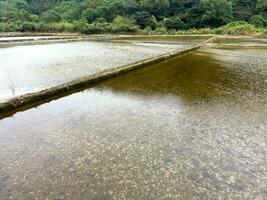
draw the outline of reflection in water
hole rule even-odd
[[[182,50],[189,47],[192,44],[174,44],[170,45],[166,44],[158,44],[148,45],[140,42],[135,44],[131,43],[116,43],[94,42],[75,42],[71,43],[67,43],[40,45],[20,46],[6,48],[0,48],[0,102],[8,99],[14,97],[28,93],[36,92],[44,89],[75,80],[81,77],[95,74],[106,70],[110,70],[117,67],[137,62],[146,59],[164,54]],[[15,89],[12,91],[10,90],[10,86]],[[16,54],[16,59],[11,58]],[[17,92],[13,95],[13,91]],[[30,60],[29,55],[31,55]]]
[[[15,115],[0,121],[0,199],[73,199],[103,199],[114,200],[125,199],[129,200],[141,199],[263,199],[266,195],[267,172],[266,149],[267,112],[266,103],[267,96],[266,85],[267,75],[265,50],[203,49],[194,53],[130,73],[104,82],[92,88],[51,102]],[[250,55],[254,55],[251,60],[246,58]]]
[[[240,47],[244,48],[245,47],[266,47],[267,45],[267,40],[263,38],[248,38],[246,37],[242,38],[238,38],[232,37],[234,38],[218,38],[216,41],[216,43],[220,45],[228,48],[231,47]]]
[[[217,60],[215,60],[206,53],[200,50],[199,52],[187,54],[181,58],[179,57],[136,71],[106,82],[98,86],[97,88],[112,90],[112,92],[139,94],[150,95],[175,95],[181,99],[186,103],[202,101],[208,102],[214,100],[218,100],[221,98],[226,99],[233,98],[231,99],[241,98],[242,95],[248,95],[247,92],[252,93],[255,95],[266,92],[267,87],[266,80],[266,71],[261,73],[254,73],[250,71],[249,67],[243,68],[236,68],[230,65],[225,66]],[[242,57],[239,54],[238,59],[246,59],[247,54]],[[229,58],[224,57],[225,63]],[[254,63],[253,68],[255,68],[256,63]],[[225,52],[221,52],[221,54],[225,54]]]

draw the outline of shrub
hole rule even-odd
[[[173,16],[175,17],[171,17],[164,20],[164,24],[167,29],[173,29],[177,30],[181,29],[185,29],[186,25],[185,24],[181,19],[179,16]]]
[[[33,32],[37,31],[37,24],[36,24],[32,22],[24,22],[22,23],[18,26],[18,30],[16,31],[25,32]]]
[[[160,26],[156,28],[155,32],[161,34],[166,34],[167,32],[167,30],[165,26]]]
[[[256,15],[252,16],[249,20],[249,23],[255,25],[257,27],[262,27],[266,26],[267,22],[261,15]]]
[[[136,32],[138,30],[138,26],[136,25],[135,21],[127,17],[119,16],[117,16],[113,21],[112,25],[113,25],[112,31],[116,33],[119,32]]]
[[[151,27],[147,27],[141,31],[143,33],[141,34],[149,35],[153,33],[153,31]]]
[[[14,31],[29,32],[79,32],[85,34],[98,34],[107,33],[130,32],[135,32],[140,31],[134,20],[124,17],[118,16],[110,23],[100,20],[97,22],[90,24],[81,21],[67,22],[55,22],[51,23],[41,22],[8,22],[4,22],[0,23],[0,32],[10,32]],[[193,28],[189,30],[181,30],[177,31],[173,29],[168,30],[161,22],[154,32],[150,27],[149,27],[141,31],[141,33],[146,34],[151,34],[155,33],[160,34],[224,34],[247,35],[267,35],[267,28],[258,28],[251,24],[241,21],[237,21],[239,22],[234,22],[221,27],[212,29],[210,28],[197,29]]]
[[[92,23],[94,20],[95,22],[95,20],[97,16],[97,14],[95,10],[91,8],[89,8],[85,10],[82,12],[82,18],[85,22],[90,23]]]
[[[246,22],[240,21],[236,22],[230,23],[224,26],[220,27],[216,29],[215,28],[215,33],[220,34],[230,34],[241,35],[245,35],[252,34],[257,32],[257,28],[253,25]]]
[[[105,18],[99,17],[101,18],[97,18],[95,21],[95,23],[106,23],[107,22]]]
[[[56,22],[60,22],[61,20],[61,18],[59,14],[54,10],[50,10],[46,12],[46,14],[45,12],[41,18],[44,22],[49,22],[47,23]]]
[[[150,13],[149,13],[145,11],[139,11],[135,13],[134,17],[136,20],[138,25],[143,29],[147,27],[151,27],[153,29],[157,28],[156,27],[157,22],[155,18],[156,17],[151,16]]]
[[[96,34],[107,33],[111,33],[112,31],[112,25],[110,23],[104,22],[106,23],[98,23],[88,24],[82,28],[80,32],[84,34]]]
[[[16,24],[12,23],[0,23],[0,32],[9,32],[16,31],[17,27],[16,28]]]

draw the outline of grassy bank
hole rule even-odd
[[[103,22],[99,22],[90,24],[78,21],[72,22],[73,23],[68,22],[48,23],[44,23],[24,22],[2,23],[0,23],[0,32],[44,32],[42,33],[49,32],[53,32],[57,33],[64,32],[79,33],[86,34],[90,34],[113,33],[121,33],[119,32],[130,33],[139,32],[140,30],[138,27],[130,22],[128,23],[120,23],[119,18],[118,21],[113,22],[111,23]]]
[[[24,22],[4,23],[0,23],[0,32],[17,32],[54,33],[60,33],[67,32],[71,33],[94,34],[100,34],[109,33],[113,34],[116,33],[155,34],[173,35],[190,34],[207,34],[240,35],[267,36],[267,28],[258,28],[253,25],[246,22],[234,22],[218,28],[188,29],[190,30],[169,30],[163,26],[158,27],[154,30],[149,28],[145,29],[140,29],[136,26],[130,23],[112,23],[102,22],[94,23],[90,24],[77,21],[72,23],[67,22],[53,23],[42,23]]]
[[[259,28],[254,26],[254,25],[244,22],[234,22],[218,28],[212,28],[214,29],[209,28],[197,29],[192,29],[185,31],[178,31],[175,33],[184,34],[215,34],[241,35],[266,35],[267,37],[267,28]]]

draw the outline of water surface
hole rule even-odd
[[[241,47],[245,48],[254,47],[267,47],[267,39],[265,38],[259,38],[241,37],[230,37],[226,38],[222,37],[219,37],[216,41],[217,44],[228,47],[229,49],[232,45],[232,47]]]
[[[205,48],[195,52],[111,79],[86,90],[16,114],[0,121],[0,198],[5,199],[11,198],[23,200],[35,199],[163,199],[265,199],[267,194],[267,171],[266,148],[267,116],[267,73],[266,62],[267,48],[219,49]]]
[[[84,76],[98,73],[106,70],[125,65],[156,56],[188,48],[192,44],[177,44],[173,45],[165,44],[148,44],[140,42],[134,43],[119,43],[97,42],[71,42],[73,43],[52,44],[40,45],[20,46],[5,48],[0,48],[0,102],[8,99],[14,97],[28,93],[35,92],[74,80]]]

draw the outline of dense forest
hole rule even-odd
[[[267,27],[267,0],[0,0],[0,31],[10,31],[14,30],[25,31],[43,31],[51,29],[60,30],[71,30],[91,33],[98,32],[104,32],[135,31],[140,29],[151,30],[184,30],[206,28],[216,28],[230,23],[237,22],[243,24],[248,23],[258,27]]]

